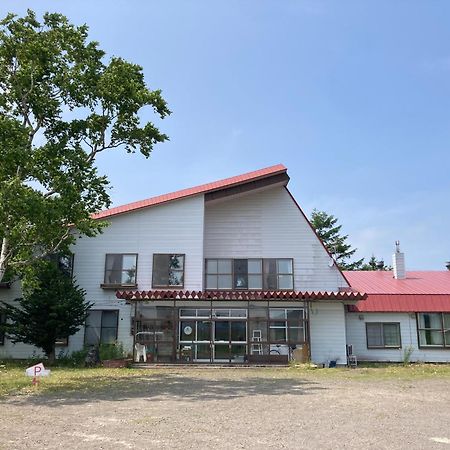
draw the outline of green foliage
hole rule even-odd
[[[118,342],[113,344],[100,344],[99,349],[100,361],[115,359],[121,359],[126,357],[126,353],[124,350],[122,343]]]
[[[353,262],[347,261],[353,256],[357,249],[352,249],[351,245],[347,243],[348,235],[340,235],[342,226],[337,224],[338,220],[335,216],[329,214],[324,211],[319,211],[314,209],[311,215],[311,224],[321,239],[328,250],[334,257],[339,267],[344,270],[359,270],[363,262],[363,258]]]
[[[409,365],[410,363],[411,357],[414,350],[414,347],[410,345],[410,346],[405,347],[403,351],[403,358],[402,358],[404,366],[405,365]]]
[[[60,271],[56,264],[48,261],[40,261],[34,269],[33,283],[25,283],[23,291],[24,297],[16,300],[17,306],[1,302],[0,311],[6,314],[8,321],[0,327],[13,342],[21,342],[34,345],[42,349],[52,363],[55,357],[55,342],[59,339],[68,337],[77,332],[85,321],[91,304],[84,300],[85,291],[73,284],[72,279]]]
[[[169,139],[151,122],[141,124],[140,111],[148,106],[158,118],[165,118],[170,112],[159,90],[150,90],[146,85],[141,67],[116,57],[105,62],[105,55],[96,42],[88,41],[88,26],[72,26],[64,15],[46,13],[40,22],[33,11],[29,10],[23,18],[8,14],[0,23],[0,282],[7,267],[20,274],[26,271],[31,260],[58,251],[65,253],[75,241],[77,234],[91,236],[98,234],[106,224],[92,219],[91,215],[110,205],[107,176],[99,174],[94,162],[100,152],[123,148],[129,153],[137,151],[148,158],[155,144]]]
[[[368,271],[378,271],[376,270],[387,271],[392,270],[392,267],[386,265],[383,260],[377,260],[375,256],[376,255],[372,255],[368,262],[369,263],[364,263],[360,268],[359,270]]]
[[[64,367],[85,367],[85,360],[88,350],[89,349],[85,348],[84,349],[76,351],[69,354],[66,352],[62,351],[58,354],[55,362],[57,366]]]

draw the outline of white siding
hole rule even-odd
[[[338,365],[343,365],[347,364],[346,351],[345,314],[344,305],[341,303],[323,302],[311,303],[310,313],[311,360],[315,363],[320,364],[327,363],[332,360],[336,361]]]
[[[405,313],[346,313],[347,343],[353,345],[353,352],[359,360],[376,361],[386,361],[399,362],[403,361],[405,351],[410,345],[413,349],[410,360],[415,361],[438,362],[450,362],[450,349],[419,349],[418,344],[417,327],[415,314]],[[366,338],[366,322],[396,322],[400,323],[401,342],[403,348],[399,349],[368,349]]]
[[[276,187],[238,197],[233,197],[214,203],[205,205],[205,239],[204,244],[205,258],[294,258],[295,289],[304,291],[309,290],[335,291],[347,284],[335,266],[329,267],[330,257],[284,187]]]
[[[119,313],[118,342],[122,342],[127,350],[132,351],[132,338],[130,328],[132,309],[123,301],[118,301],[113,290],[102,289],[100,285],[104,280],[105,257],[107,253],[138,253],[137,280],[139,290],[150,290],[152,281],[152,265],[154,253],[178,253],[185,254],[185,290],[202,290],[204,197],[201,195],[109,218],[110,226],[101,234],[92,239],[84,237],[78,240],[74,248],[74,276],[77,284],[86,290],[86,300],[95,304],[92,309],[118,309]],[[20,344],[13,345],[7,339],[4,346],[0,346],[0,355],[18,358],[26,358],[40,352],[32,346]],[[69,347],[64,349],[71,351],[82,349],[84,341],[84,327],[78,333],[69,338]],[[10,290],[0,289],[0,299],[11,300],[20,295],[19,285]]]

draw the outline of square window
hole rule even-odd
[[[136,285],[137,258],[137,254],[106,254],[104,284],[109,285],[132,286]]]
[[[183,287],[184,283],[184,272],[185,256],[180,254],[153,254],[153,272],[152,287]]]

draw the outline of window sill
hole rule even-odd
[[[184,289],[184,286],[178,286],[180,285],[172,286],[153,286],[152,284],[152,289],[158,290],[159,289],[165,289],[180,290]]]
[[[403,348],[400,346],[370,346],[372,347],[367,347],[368,350],[381,350],[379,349],[388,350],[397,350]]]
[[[450,350],[450,346],[448,344],[447,346],[441,345],[421,345],[420,344],[419,349],[425,350],[429,349],[430,350]]]
[[[120,284],[100,284],[100,288],[107,290],[109,289],[113,290],[122,289],[130,289],[137,288],[138,285],[136,284],[130,284],[126,285]]]

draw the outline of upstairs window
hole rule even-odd
[[[181,254],[153,254],[153,271],[152,286],[153,288],[180,287],[184,287],[184,271],[185,255]]]
[[[419,345],[422,347],[437,347],[450,348],[450,313],[419,313],[417,317],[419,337]]]
[[[401,348],[400,323],[375,323],[371,322],[366,324],[367,348]]]
[[[278,259],[271,259],[253,258],[251,259],[207,259],[205,264],[206,270],[206,289],[211,290],[293,290],[293,260],[288,258]]]
[[[137,254],[107,254],[106,257],[105,269],[104,286],[136,286],[137,256]]]

